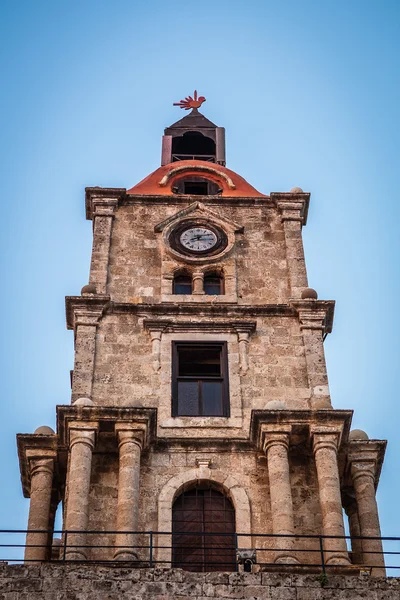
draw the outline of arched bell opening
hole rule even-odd
[[[172,509],[172,566],[189,571],[199,572],[222,571],[236,571],[235,514],[234,506],[228,497],[214,482],[204,481],[196,484],[180,493],[174,501]]]
[[[216,142],[211,138],[206,136],[199,132],[193,131],[189,131],[180,136],[172,137],[172,162],[184,160],[201,160],[211,162],[216,162]]]

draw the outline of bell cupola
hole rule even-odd
[[[225,129],[222,127],[218,127],[197,110],[206,100],[204,96],[198,96],[195,90],[193,97],[189,96],[174,105],[179,106],[186,110],[192,109],[190,113],[169,127],[165,128],[162,144],[162,150],[161,165],[163,166],[170,163],[185,160],[197,160],[215,163],[225,166]]]

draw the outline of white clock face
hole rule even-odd
[[[212,231],[204,227],[195,227],[184,230],[181,234],[179,240],[183,247],[193,252],[203,252],[212,249],[216,245],[218,240],[216,234]]]

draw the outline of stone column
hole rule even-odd
[[[74,307],[75,354],[74,361],[74,367],[72,385],[72,402],[81,397],[91,398],[92,394],[93,378],[95,358],[96,340],[97,326],[103,312],[105,304],[93,306],[89,305],[86,306]]]
[[[136,536],[133,532],[137,531],[138,524],[140,465],[141,450],[142,450],[145,432],[142,428],[117,423],[115,428],[118,437],[119,461],[118,498],[116,528],[119,532],[128,532],[116,535],[114,559],[122,561],[130,561],[139,559],[136,545]]]
[[[105,198],[92,198],[94,211],[93,218],[93,244],[90,271],[89,283],[94,284],[96,288],[97,294],[107,294],[107,286],[109,255],[111,240],[112,225],[115,211],[119,201],[115,198]]]
[[[43,561],[48,558],[49,548],[50,507],[54,467],[54,458],[42,457],[30,460],[31,489],[30,492],[30,504],[28,522],[28,530],[44,530],[41,532],[27,532],[24,561]]]
[[[291,427],[281,428],[279,432],[266,432],[264,438],[263,446],[267,457],[270,490],[272,525],[272,533],[278,535],[294,535],[294,525],[292,495],[291,491],[289,461],[288,459],[289,439]],[[294,545],[294,538],[290,537],[274,538],[275,546],[279,549],[276,554],[275,562],[289,564],[298,562],[293,553],[292,549]]]
[[[203,295],[205,294],[204,289],[204,273],[202,272],[194,272],[192,276],[193,288],[193,292],[192,290],[193,295]]]
[[[89,516],[89,496],[91,475],[92,453],[94,449],[97,425],[92,423],[84,425],[80,422],[78,426],[70,425],[69,434],[69,446],[70,452],[68,470],[68,493],[66,511],[65,528],[67,532],[74,531],[76,533],[67,533],[66,560],[86,560],[88,556],[88,549],[83,547],[87,542],[86,533]]]
[[[313,430],[313,445],[319,488],[319,494],[322,518],[322,532],[324,536],[345,536],[340,487],[340,481],[338,468],[337,455],[339,433],[323,432]],[[333,539],[325,538],[323,542],[325,550],[325,563],[335,565],[345,565],[349,564],[349,558],[345,539]]]
[[[301,298],[301,293],[304,288],[308,287],[308,283],[302,238],[302,227],[305,223],[310,195],[299,190],[298,192],[288,193],[271,193],[271,199],[275,200],[280,211],[284,230],[290,290],[289,297],[294,298]]]
[[[351,465],[351,475],[356,496],[360,529],[360,534],[364,539],[362,540],[363,560],[365,565],[377,567],[372,570],[373,576],[385,576],[384,559],[382,541],[378,539],[367,539],[370,538],[380,538],[381,536],[379,519],[375,493],[375,462],[363,461],[358,462],[354,461]]]
[[[361,533],[359,520],[358,515],[357,505],[355,499],[344,506],[346,514],[348,518],[349,526],[349,530],[351,538],[352,556],[352,563],[357,564],[361,564],[362,562],[363,551],[362,546],[362,540],[360,539]]]
[[[320,302],[313,300],[305,300],[292,303],[299,313],[300,327],[302,333],[305,351],[305,355],[310,392],[311,409],[328,408],[332,408],[329,389],[323,342],[323,333],[325,329],[327,310],[325,306],[320,309]]]

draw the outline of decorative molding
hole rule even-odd
[[[159,185],[161,187],[165,187],[168,183],[168,181],[176,176],[189,171],[195,172],[208,173],[212,175],[219,180],[223,180],[227,185],[232,190],[236,189],[236,186],[230,177],[221,171],[209,166],[205,165],[184,165],[172,169],[160,180]]]
[[[299,221],[302,225],[306,225],[308,213],[310,197],[310,193],[298,192],[293,193],[291,192],[271,192],[270,197],[275,203],[281,213],[282,221]]]
[[[22,486],[23,494],[25,498],[30,498],[31,479],[33,463],[38,460],[46,460],[51,459],[56,461],[58,454],[58,435],[54,434],[17,434],[17,444]]]
[[[148,331],[160,331],[164,333],[187,332],[194,331],[212,333],[245,333],[249,334],[256,330],[256,321],[202,321],[198,322],[188,321],[177,321],[179,322],[164,320],[156,320],[144,319],[143,324]]]
[[[320,330],[323,335],[331,333],[333,326],[334,313],[335,305],[335,301],[331,300],[325,300],[327,301],[309,299],[305,300],[290,299],[289,303],[296,311],[299,316],[301,330],[312,329]]]
[[[88,220],[92,220],[94,216],[104,213],[105,216],[113,216],[115,210],[119,204],[119,203],[126,195],[126,188],[111,188],[87,187],[85,190],[85,195],[86,217]]]
[[[110,304],[110,296],[106,295],[93,295],[89,296],[67,296],[65,301],[66,303],[66,311],[67,329],[76,329],[77,325],[81,325],[96,326],[103,314]]]
[[[161,232],[171,224],[183,219],[195,212],[198,211],[200,215],[212,220],[231,229],[234,232],[244,232],[244,227],[227,218],[215,213],[205,206],[202,202],[196,201],[183,209],[172,215],[158,224],[154,228],[154,232]]]

